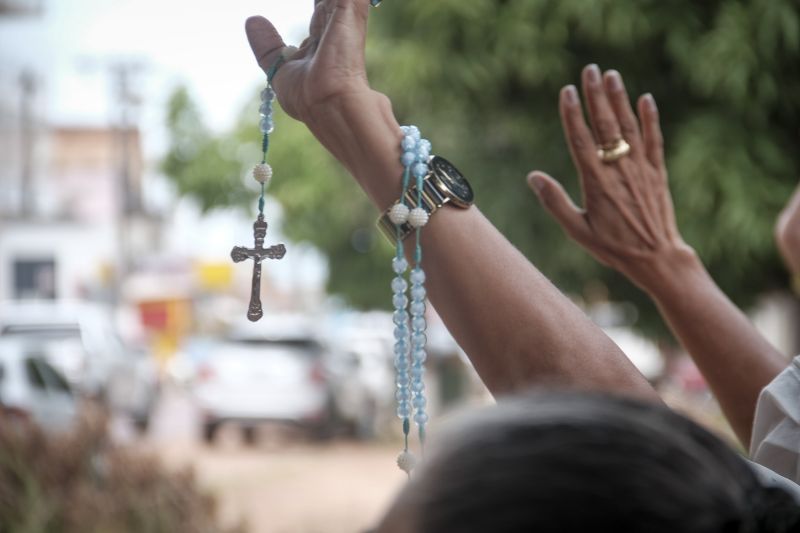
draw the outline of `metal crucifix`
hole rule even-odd
[[[286,247],[282,244],[275,245],[268,248],[263,247],[268,225],[261,213],[253,225],[255,241],[255,246],[251,249],[239,246],[235,246],[231,252],[231,257],[236,264],[249,259],[254,259],[251,295],[247,316],[250,321],[254,322],[259,320],[263,315],[262,306],[260,298],[261,272],[261,263],[264,258],[273,259],[279,259],[283,258],[286,252]]]

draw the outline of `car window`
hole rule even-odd
[[[39,366],[36,364],[36,360],[32,358],[27,358],[25,361],[25,369],[28,382],[35,388],[44,390],[46,387],[46,381],[40,370]]]
[[[70,393],[70,388],[64,377],[49,364],[45,361],[40,359],[41,360],[34,360],[49,389],[61,392]]]

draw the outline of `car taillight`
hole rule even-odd
[[[310,373],[310,377],[313,383],[323,383],[327,382],[324,368],[321,362],[317,362],[312,365]]]

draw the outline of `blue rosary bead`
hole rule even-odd
[[[427,403],[427,401],[425,397],[421,395],[418,395],[413,398],[412,403],[413,407],[419,410],[424,412],[424,408],[426,407]]]
[[[271,101],[275,98],[275,94],[273,90],[270,86],[268,86],[262,90],[260,95],[261,99],[263,102],[267,102]]]
[[[414,392],[418,394],[421,394],[425,387],[424,386],[424,382],[421,380],[413,380],[410,385],[410,389]]]
[[[259,111],[261,115],[266,117],[271,115],[273,111],[271,102],[264,102],[259,106]]]
[[[427,164],[423,163],[418,163],[413,166],[412,170],[412,174],[418,179],[424,178],[428,173],[428,168]]]
[[[401,147],[403,151],[410,151],[414,149],[417,143],[417,141],[413,137],[406,135],[401,142]]]
[[[401,274],[405,272],[408,268],[408,264],[407,260],[403,257],[395,257],[392,262],[393,271],[397,274]]]
[[[410,391],[406,388],[399,388],[396,392],[396,399],[399,401],[405,401],[407,402],[411,400],[411,395]]]
[[[409,278],[412,284],[419,285],[423,284],[426,280],[426,276],[424,272],[420,267],[415,267],[411,272]]]
[[[409,418],[411,414],[411,410],[407,402],[404,403],[399,401],[397,411],[397,415],[400,419],[404,419]]]
[[[408,151],[403,153],[401,157],[401,162],[405,168],[413,165],[417,158],[417,156],[414,152]]]
[[[432,148],[432,146],[429,140],[425,139],[421,139],[419,143],[420,148],[426,150],[424,151],[430,152]]]
[[[415,348],[420,347],[424,347],[426,343],[427,339],[425,333],[421,332],[422,331],[418,331],[413,334],[411,338],[412,344]]]
[[[393,279],[391,283],[391,287],[394,293],[404,293],[408,287],[408,282],[400,276],[398,276]]]
[[[428,150],[423,147],[418,145],[417,149],[417,153],[416,156],[417,160],[423,163],[427,163],[428,157],[429,159],[430,154],[429,150]]]
[[[396,341],[394,347],[394,354],[403,354],[407,353],[408,349],[408,340],[405,338]]]
[[[396,310],[393,314],[393,323],[397,326],[403,325],[407,323],[409,319],[409,313],[403,309],[399,309],[401,310]]]
[[[410,295],[411,293],[412,300],[417,301],[423,301],[426,296],[426,290],[422,285],[414,284],[411,289]]]
[[[421,332],[425,331],[426,327],[426,321],[423,316],[417,315],[412,320],[411,325],[413,331],[417,332]]]
[[[396,309],[404,309],[408,304],[408,298],[402,293],[398,293],[393,296],[393,304]]]
[[[423,426],[428,422],[429,418],[427,414],[423,411],[420,412],[419,412],[414,416],[414,420],[419,426]]]
[[[260,122],[260,129],[262,133],[269,134],[274,131],[274,124],[271,118],[267,117],[263,117]]]
[[[420,141],[421,135],[420,131],[417,126],[411,125],[406,127],[406,129],[404,133],[408,136],[413,137],[416,141]]]
[[[415,301],[411,303],[409,308],[411,312],[412,316],[420,316],[424,315],[425,309],[425,303],[420,301]]]
[[[427,353],[425,349],[420,347],[418,347],[413,350],[412,357],[413,361],[423,363],[427,360]]]
[[[405,325],[401,325],[394,328],[394,336],[397,342],[399,341],[407,339],[409,335],[409,331]]]
[[[408,375],[402,374],[397,376],[396,384],[398,389],[409,391],[408,386],[411,380]]]
[[[413,381],[419,381],[423,378],[424,374],[424,368],[421,363],[415,361],[411,368],[410,373]]]

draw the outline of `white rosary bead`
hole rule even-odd
[[[397,463],[399,468],[409,475],[417,463],[417,458],[412,452],[408,451],[404,451],[399,454],[397,459]]]
[[[422,207],[417,207],[412,209],[408,215],[408,221],[411,226],[415,228],[419,228],[425,226],[429,219],[429,215]]]
[[[255,166],[253,170],[253,175],[254,179],[260,183],[265,184],[272,178],[273,172],[271,166],[265,163],[262,163]]]
[[[389,217],[392,223],[396,225],[400,225],[405,223],[409,218],[409,214],[410,210],[405,204],[401,203],[396,203],[391,209],[389,213]]]
[[[297,53],[298,49],[296,46],[290,46],[286,46],[281,50],[281,55],[284,61],[288,61]]]

